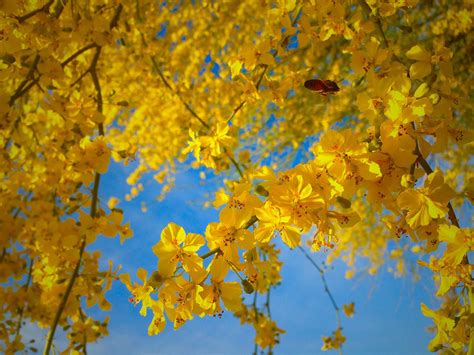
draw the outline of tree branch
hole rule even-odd
[[[50,330],[44,350],[44,355],[49,355],[56,328],[59,323],[60,319],[79,273],[81,264],[87,241],[86,235],[84,235],[82,241],[79,253],[79,258],[77,262],[57,311]],[[97,74],[96,69],[102,47],[97,45],[97,49],[89,69],[96,91],[97,97],[97,109],[100,114],[103,110],[103,105],[100,84]],[[95,219],[97,215],[98,203],[98,197],[101,174],[96,173],[92,193],[92,199],[90,213],[91,218]],[[123,7],[120,3],[113,17],[110,24],[111,29],[117,25],[120,14]],[[103,136],[104,132],[103,123],[98,124],[99,135]]]
[[[13,106],[14,102],[25,93],[24,89],[27,83],[31,80],[39,62],[40,58],[39,54],[37,54],[34,59],[32,64],[24,80],[23,81],[15,91],[15,92],[10,98],[9,102],[9,106]],[[26,91],[31,87],[30,85]]]
[[[41,12],[47,12],[50,10],[49,9],[54,2],[54,0],[49,0],[45,5],[22,16],[15,16],[19,23],[21,23],[32,17],[37,14]]]
[[[254,310],[255,316],[256,327],[258,326],[259,318],[257,305],[257,301],[258,293],[255,289],[253,301],[252,305]],[[258,355],[258,345],[255,341],[254,351],[254,355]]]
[[[161,80],[171,93],[178,97],[178,98],[188,111],[193,116],[207,129],[210,130],[210,126],[198,115],[182,97],[177,90],[174,89],[165,77],[154,57],[150,56],[153,66],[155,70],[159,76]]]
[[[384,45],[387,49],[389,46],[389,44],[385,35],[380,18],[379,17],[372,14],[372,10],[365,0],[359,0],[359,4],[360,4],[362,8],[364,13],[368,18],[373,20],[379,33],[383,40]]]
[[[262,72],[256,82],[255,87],[258,93],[260,86],[267,71],[269,66],[268,64],[264,64]],[[247,100],[242,100],[232,112],[232,113],[229,118],[228,117],[227,123],[231,122],[232,120],[235,116],[242,108],[245,104]],[[292,22],[292,26],[293,28],[302,12],[302,8],[300,8],[297,14]],[[285,43],[287,43],[290,37],[290,35],[288,35],[280,42],[279,46],[281,46]],[[278,51],[278,46],[276,51],[272,54],[273,58],[277,57]]]
[[[64,67],[66,66],[73,60],[81,54],[88,50],[98,46],[94,43],[92,43],[80,49],[65,60],[61,63],[61,67],[65,68]]]
[[[83,333],[83,354],[86,355],[87,355],[87,333],[85,330]],[[79,313],[81,320],[81,322],[85,325],[86,318],[85,317],[84,312],[83,312],[81,307],[79,307]]]
[[[19,313],[19,317],[16,330],[15,337],[17,337],[20,333],[21,328],[23,319],[24,311],[26,306],[26,302],[21,308]],[[28,290],[31,282],[32,272],[34,261],[33,259],[30,259],[30,262],[28,274],[26,284],[24,285],[25,293],[25,297]]]

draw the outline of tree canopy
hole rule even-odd
[[[311,259],[311,253],[325,253],[328,263],[341,258],[348,266],[347,279],[357,271],[374,274],[390,260],[395,274],[407,274],[406,257],[417,257],[419,267],[431,270],[441,305],[434,310],[421,303],[419,310],[435,324],[429,350],[450,353],[474,352],[472,263],[473,231],[459,213],[469,214],[474,196],[472,125],[472,5],[469,1],[365,0],[248,0],[204,1],[94,0],[1,0],[0,82],[0,145],[0,284],[0,349],[7,354],[32,349],[21,335],[25,321],[50,330],[43,353],[50,354],[58,327],[66,331],[70,346],[60,351],[87,353],[87,345],[107,335],[107,319],[94,319],[87,310],[95,305],[105,312],[112,306],[105,295],[117,281],[125,284],[142,315],[154,314],[147,334],[159,334],[167,324],[176,329],[194,317],[219,316],[226,309],[255,329],[255,347],[272,353],[284,331],[271,317],[269,307],[256,305],[255,296],[268,294],[282,281],[280,248],[299,248],[302,256]],[[205,231],[186,230],[172,222],[156,238],[157,265],[123,271],[118,264],[102,270],[100,253],[88,250],[99,237],[118,237],[124,246],[133,235],[127,215],[118,207],[120,199],[140,199],[146,181],[154,180],[160,191],[159,200],[172,188],[178,164],[200,169],[203,179],[213,179],[217,191],[206,205],[220,210],[218,221],[210,221]],[[138,165],[125,182],[131,187],[127,196],[104,196],[101,192],[110,164],[131,164]],[[332,334],[322,334],[321,349],[341,349],[345,340],[341,318],[354,312],[354,304],[337,306],[325,281],[324,270],[314,263],[323,280],[339,323]],[[356,260],[365,260],[364,270],[357,270]]]

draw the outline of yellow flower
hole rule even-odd
[[[255,339],[255,343],[259,345],[262,348],[273,347],[279,343],[280,335],[286,332],[277,326],[276,322],[264,316],[259,314],[258,321],[256,320],[255,328],[256,334]]]
[[[312,185],[307,182],[301,175],[296,175],[289,179],[287,183],[275,186],[271,191],[272,201],[286,212],[292,216],[290,222],[304,228],[310,228],[315,217],[315,211],[322,208],[325,204],[324,200],[317,192],[313,192]]]
[[[430,351],[435,351],[441,348],[443,344],[450,342],[450,338],[449,334],[453,329],[455,324],[454,320],[448,317],[443,310],[437,311],[432,310],[422,303],[421,306],[421,310],[424,316],[432,318],[437,328],[437,333],[435,337],[431,340],[428,346]]]
[[[221,122],[216,125],[215,131],[213,135],[210,140],[210,144],[211,154],[216,157],[221,155],[222,151],[225,147],[229,147],[233,142],[233,138],[228,135],[229,127],[226,123]]]
[[[440,170],[437,170],[429,175],[425,182],[424,188],[418,190],[412,189],[407,189],[400,194],[397,199],[398,206],[403,209],[408,211],[405,218],[408,224],[411,228],[415,228],[419,226],[426,226],[432,221],[430,220],[444,217],[447,212],[447,203],[454,195],[453,191],[448,185],[444,183],[444,179]]]
[[[389,121],[385,121],[381,126],[382,152],[387,153],[394,161],[397,166],[402,167],[410,167],[416,159],[418,157],[413,152],[416,146],[415,140],[414,140],[409,133],[409,129],[402,125]]]
[[[323,336],[323,345],[321,349],[324,351],[332,349],[339,349],[345,341],[346,337],[342,335],[342,331],[340,327],[337,330],[333,332],[332,336],[326,337],[328,336]]]
[[[432,200],[421,192],[413,189],[409,189],[402,192],[397,199],[397,202],[400,208],[408,211],[405,218],[408,224],[411,228],[415,228],[419,226],[425,226],[429,224],[432,219],[442,218],[446,214],[447,210],[444,206]]]
[[[386,60],[390,58],[390,53],[388,49],[380,48],[380,42],[374,37],[370,37],[365,46],[365,53],[361,51],[357,51],[353,53],[352,58],[352,67],[356,75],[359,76],[364,74],[370,70],[374,68],[382,65]]]
[[[133,296],[129,299],[131,303],[137,304],[141,302],[142,306],[139,314],[145,317],[147,313],[147,309],[151,307],[154,300],[151,298],[151,294],[154,290],[154,288],[148,284],[147,277],[147,271],[141,267],[137,271],[137,275],[139,279],[143,282],[143,285],[136,283],[132,285],[129,274],[124,274],[120,275],[120,280],[126,285],[127,289],[131,292]]]
[[[369,160],[367,154],[367,149],[366,145],[359,143],[353,133],[349,128],[340,132],[331,130],[325,133],[321,138],[320,143],[316,145],[312,149],[315,155],[315,161],[317,165],[325,167],[331,175],[337,179],[344,180],[349,176],[353,177],[357,175],[362,178],[368,180],[375,180],[381,176],[380,168],[377,163]]]
[[[164,329],[166,325],[166,320],[164,314],[164,309],[162,301],[160,300],[157,301],[153,300],[151,304],[151,308],[153,313],[153,318],[148,328],[148,335],[151,336],[155,335],[162,332]]]
[[[210,249],[219,248],[223,253],[226,259],[239,264],[239,250],[243,249],[247,250],[253,248],[255,244],[255,241],[252,233],[248,230],[243,228],[245,222],[236,223],[237,217],[235,217],[237,213],[233,210],[223,210],[221,213],[221,222],[215,223],[210,223],[206,229],[205,235]]]
[[[81,141],[81,145],[84,151],[83,163],[84,163],[98,173],[103,174],[107,172],[110,160],[111,152],[107,145],[105,140],[103,136],[98,136],[93,142],[86,138]]]
[[[355,306],[354,302],[353,302],[349,304],[344,304],[343,306],[343,310],[344,314],[348,317],[353,317],[354,313],[354,310]]]
[[[414,80],[423,78],[430,74],[432,69],[431,62],[431,54],[419,45],[414,45],[406,54],[407,58],[417,61],[410,66],[410,78]]]
[[[193,130],[189,129],[189,133],[190,139],[188,142],[188,146],[183,150],[183,153],[186,154],[192,151],[194,156],[197,161],[200,161],[201,146],[202,144],[201,140],[197,134]]]
[[[174,323],[174,328],[175,330],[179,328],[187,321],[193,319],[193,313],[202,316],[206,313],[205,312],[200,301],[201,299],[199,295],[203,290],[202,286],[187,280],[181,276],[171,279],[170,279],[165,282],[165,286],[160,293],[160,298],[166,300],[165,308],[168,319]]]
[[[470,251],[474,251],[474,236],[470,230],[466,229],[460,229],[455,226],[441,225],[438,230],[439,234],[439,240],[445,242],[447,245],[445,252],[442,258],[443,261],[451,265],[457,265],[461,263],[465,255]]]
[[[254,232],[256,240],[263,243],[268,243],[275,236],[275,232],[279,233],[284,243],[288,245],[290,248],[294,248],[300,244],[301,240],[299,228],[292,226],[289,222],[292,216],[286,215],[287,216],[282,215],[281,211],[278,207],[274,206],[269,202],[266,202],[264,206],[256,210],[256,215],[259,220],[258,225]]]
[[[187,236],[183,228],[174,223],[170,223],[163,230],[161,234],[161,239],[153,248],[153,252],[159,257],[158,270],[159,274],[164,277],[169,277],[173,275],[176,270],[178,263],[181,262],[184,269],[192,278],[195,282],[201,282],[205,275],[205,272],[202,265],[203,261],[196,253],[204,243],[204,239],[201,235],[190,233]]]
[[[224,282],[224,279],[229,269],[229,266],[226,260],[220,255],[216,255],[209,267],[210,272],[212,276],[211,285],[204,285],[202,290],[197,297],[197,302],[207,314],[216,315],[220,316],[222,314],[221,299],[226,309],[236,313],[241,310],[243,306],[242,301],[242,286],[237,282]]]

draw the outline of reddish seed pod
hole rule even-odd
[[[340,89],[337,84],[336,82],[329,80],[312,79],[305,81],[304,85],[308,90],[315,91],[320,94],[324,96],[338,92]]]

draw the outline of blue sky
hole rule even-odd
[[[343,333],[348,338],[343,350],[347,354],[428,354],[427,345],[432,336],[425,330],[431,322],[420,313],[420,301],[432,306],[437,305],[429,272],[424,273],[421,281],[414,283],[410,277],[397,278],[383,270],[374,277],[362,273],[349,281],[343,277],[347,267],[342,263],[335,263],[326,275],[329,286],[339,306],[355,301],[355,316],[349,319],[343,316]],[[241,326],[239,320],[229,312],[225,312],[223,318],[196,318],[175,332],[169,323],[164,332],[151,338],[146,334],[151,315],[145,318],[139,315],[139,306],[134,307],[128,300],[130,293],[120,282],[116,282],[106,298],[113,304],[110,313],[109,336],[88,348],[90,354],[252,354],[254,331],[250,326]],[[216,188],[211,184],[203,187],[196,170],[185,170],[177,175],[176,186],[161,203],[154,201],[159,192],[153,182],[145,183],[145,191],[136,199],[130,202],[123,202],[118,206],[124,210],[127,221],[131,222],[135,235],[120,246],[118,239],[99,238],[92,248],[102,251],[104,268],[108,259],[112,259],[115,265],[122,264],[122,272],[129,272],[134,278],[137,267],[142,267],[150,271],[156,269],[157,259],[150,248],[158,241],[162,229],[171,221],[183,226],[187,232],[203,233],[208,222],[217,221],[218,211],[203,208],[204,194]],[[321,335],[329,335],[337,328],[335,313],[325,292],[319,274],[297,249],[293,251],[284,246],[281,256],[283,263],[283,283],[271,292],[272,316],[286,333],[281,336],[281,344],[274,349],[274,354],[303,354],[336,353],[321,351]],[[101,182],[101,203],[105,205],[110,195],[122,198],[129,190],[124,180],[131,169],[113,164]],[[55,342],[60,350],[65,348],[64,336],[59,332]],[[46,333],[30,328],[30,335],[38,339]],[[148,212],[144,213],[140,211],[141,201],[147,201]],[[323,253],[312,255],[320,264],[324,257]],[[93,314],[104,317],[105,313],[99,313],[92,309]]]
[[[410,277],[398,278],[384,271],[373,277],[362,273],[351,280],[344,279],[346,268],[343,263],[335,263],[326,275],[330,287],[339,306],[346,303],[356,302],[356,315],[349,319],[343,317],[343,327],[347,340],[343,350],[349,354],[428,354],[427,345],[432,335],[425,331],[431,322],[420,313],[420,302],[435,306],[436,300],[433,296],[433,286],[429,272],[424,273],[422,281],[414,283]],[[110,313],[110,336],[98,343],[90,346],[90,352],[96,354],[250,354],[253,350],[253,329],[248,326],[241,326],[239,320],[227,311],[221,319],[214,318],[194,319],[175,332],[170,323],[162,334],[152,337],[147,336],[147,329],[150,317],[144,318],[139,315],[139,309],[127,301],[130,295],[124,286],[117,282],[107,296],[114,306]],[[213,191],[216,186],[202,186],[196,170],[185,170],[177,175],[176,186],[162,202],[154,202],[157,193],[154,183],[147,184],[141,196],[129,203],[121,203],[119,207],[124,209],[127,220],[131,221],[135,236],[120,247],[118,240],[105,239],[99,240],[95,247],[103,252],[104,259],[112,259],[115,264],[121,264],[124,272],[134,273],[139,266],[153,271],[158,261],[150,249],[159,239],[162,228],[169,222],[174,222],[183,226],[187,232],[203,233],[207,223],[217,220],[217,210],[202,208],[205,192]],[[281,343],[275,350],[275,354],[321,354],[322,335],[330,335],[336,328],[335,313],[325,292],[319,274],[298,250],[292,251],[284,246],[280,259],[284,260],[282,285],[271,291],[272,314],[279,326],[287,331],[281,338]],[[102,180],[101,196],[104,204],[110,196],[123,197],[129,188],[124,182],[129,170],[115,164]],[[144,213],[140,210],[141,201],[147,201],[148,212]],[[320,262],[325,258],[323,254],[313,254],[314,258]]]

